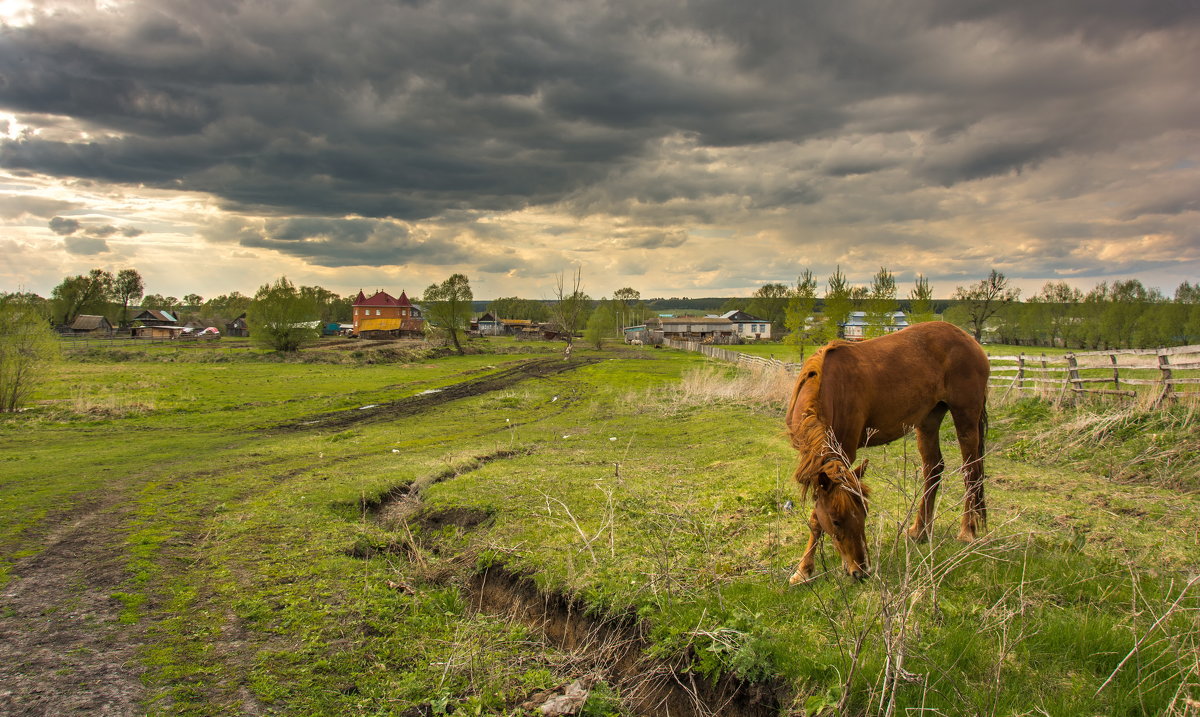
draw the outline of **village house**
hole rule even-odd
[[[419,308],[411,303],[404,290],[397,299],[381,289],[368,299],[360,289],[353,305],[353,333],[363,338],[397,338],[407,336],[421,336],[424,332],[424,322]]]
[[[770,321],[749,314],[740,310],[734,310],[721,315],[720,318],[727,319],[733,323],[736,328],[736,334],[743,340],[760,340],[769,341],[772,337]]]
[[[860,341],[868,338],[870,323],[865,311],[852,311],[845,322],[841,324],[842,336],[849,341]],[[872,333],[879,335],[896,332],[908,326],[909,322],[904,312],[897,311],[890,314],[890,322],[879,327],[879,331]]]
[[[173,326],[178,324],[177,317],[171,313],[166,311],[154,309],[146,309],[136,308],[133,315],[130,319],[130,324],[138,324],[142,326]]]
[[[155,339],[174,339],[179,337],[183,332],[183,327],[164,325],[146,325],[132,328],[132,336],[136,338]]]
[[[720,317],[660,317],[658,321],[661,325],[663,338],[667,340],[671,339],[716,344],[731,344],[739,341],[737,325],[728,318]]]
[[[249,332],[248,325],[246,321],[246,314],[242,313],[231,322],[226,323],[225,328],[225,335],[232,337],[249,337]]]

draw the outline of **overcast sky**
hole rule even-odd
[[[0,290],[50,291],[63,277],[97,267],[139,269],[151,294],[250,292],[279,275],[346,293],[361,289],[416,293],[455,272],[467,273],[477,297],[550,297],[555,275],[581,266],[585,290],[596,298],[628,285],[645,296],[747,296],[765,282],[791,282],[807,266],[823,281],[836,265],[864,285],[881,265],[896,273],[904,295],[920,271],[943,297],[997,268],[1028,295],[1060,278],[1086,290],[1102,280],[1137,278],[1170,294],[1182,280],[1200,281],[1200,6],[1195,0],[877,0],[801,1],[507,0],[160,0],[0,1]]]

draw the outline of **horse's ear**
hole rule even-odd
[[[869,464],[869,459],[864,458],[862,462],[853,471],[853,472],[857,479],[861,482],[865,473],[866,468]]]
[[[830,492],[835,486],[834,482],[823,470],[817,474],[817,482],[816,480],[817,489],[822,492]]]

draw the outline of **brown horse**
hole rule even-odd
[[[959,540],[974,541],[977,529],[987,528],[983,483],[983,459],[989,361],[977,342],[963,330],[942,321],[917,324],[892,334],[858,343],[833,341],[805,361],[792,393],[786,420],[792,442],[801,455],[795,475],[805,497],[812,492],[815,506],[808,522],[811,533],[805,552],[790,583],[808,581],[813,577],[814,558],[822,533],[829,533],[848,573],[861,580],[869,576],[865,530],[869,491],[862,478],[868,461],[852,469],[858,447],[887,444],[915,429],[923,466],[924,492],[908,537],[921,541],[929,538],[935,500],[944,466],[937,432],[947,410],[953,419],[962,456],[966,491]]]

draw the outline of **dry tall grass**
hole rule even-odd
[[[670,406],[681,407],[710,404],[714,402],[726,402],[782,413],[795,380],[794,375],[782,367],[758,366],[734,369],[724,365],[710,364],[690,371],[683,375],[680,382],[665,390],[659,399]]]

